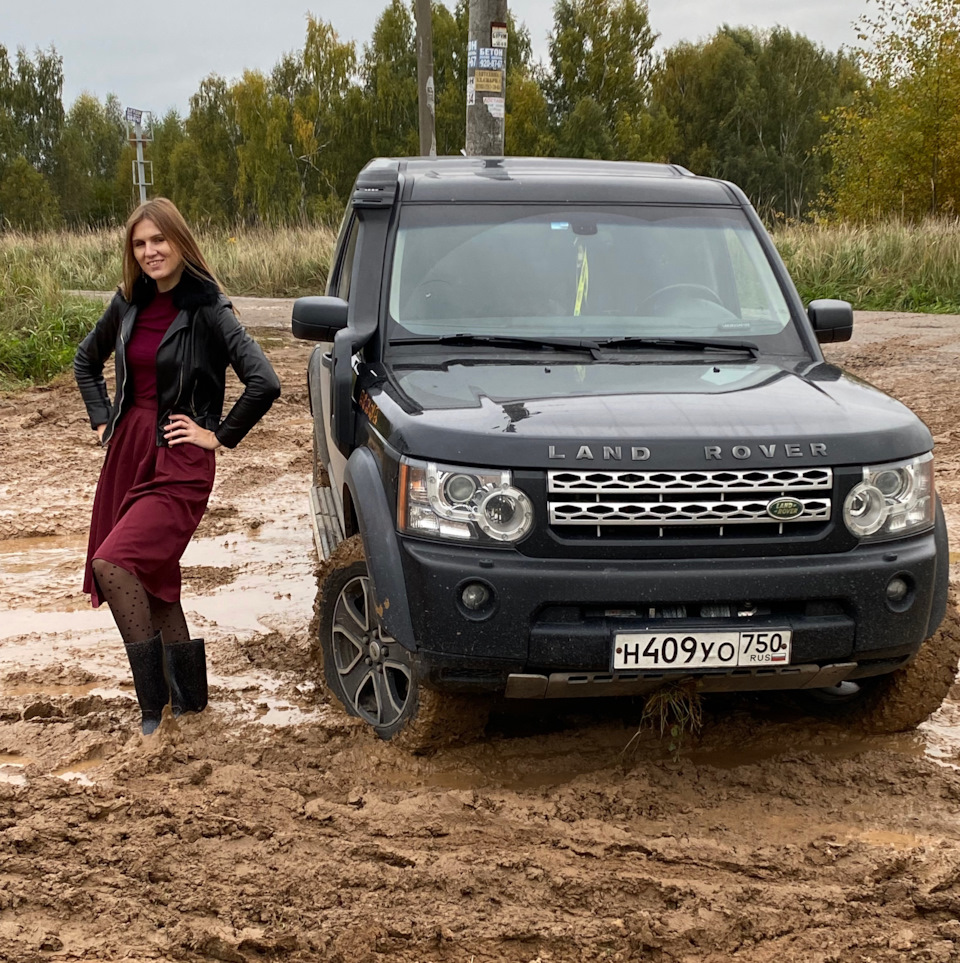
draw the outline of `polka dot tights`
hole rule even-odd
[[[108,603],[124,642],[131,643],[144,641],[159,632],[165,644],[187,641],[190,637],[180,602],[167,602],[149,594],[135,575],[104,559],[94,558],[92,564],[93,571],[100,594]]]

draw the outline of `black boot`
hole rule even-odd
[[[164,671],[161,637],[159,633],[143,642],[125,643],[125,647],[133,674],[135,688],[142,715],[142,734],[147,735],[155,731],[160,722],[163,708],[169,701],[170,693]]]
[[[204,640],[199,638],[186,641],[164,644],[163,647],[174,715],[178,716],[185,712],[200,712],[207,706],[208,692]]]

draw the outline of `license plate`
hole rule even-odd
[[[614,642],[613,670],[695,670],[709,668],[758,667],[790,664],[792,630],[774,629],[759,631],[664,631],[656,630],[616,634]]]

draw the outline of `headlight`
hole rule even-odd
[[[526,494],[513,486],[511,472],[476,469],[403,459],[400,466],[398,493],[398,527],[405,533],[461,540],[480,540],[484,537],[500,542],[514,542],[526,535],[533,525],[533,506]]]
[[[863,468],[863,479],[847,494],[843,511],[844,522],[851,533],[864,540],[877,541],[910,535],[933,526],[935,507],[932,453],[905,461]]]

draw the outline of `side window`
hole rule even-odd
[[[339,267],[339,273],[336,284],[335,295],[345,300],[349,300],[353,263],[356,250],[359,228],[359,220],[354,218],[344,245],[343,253]]]

